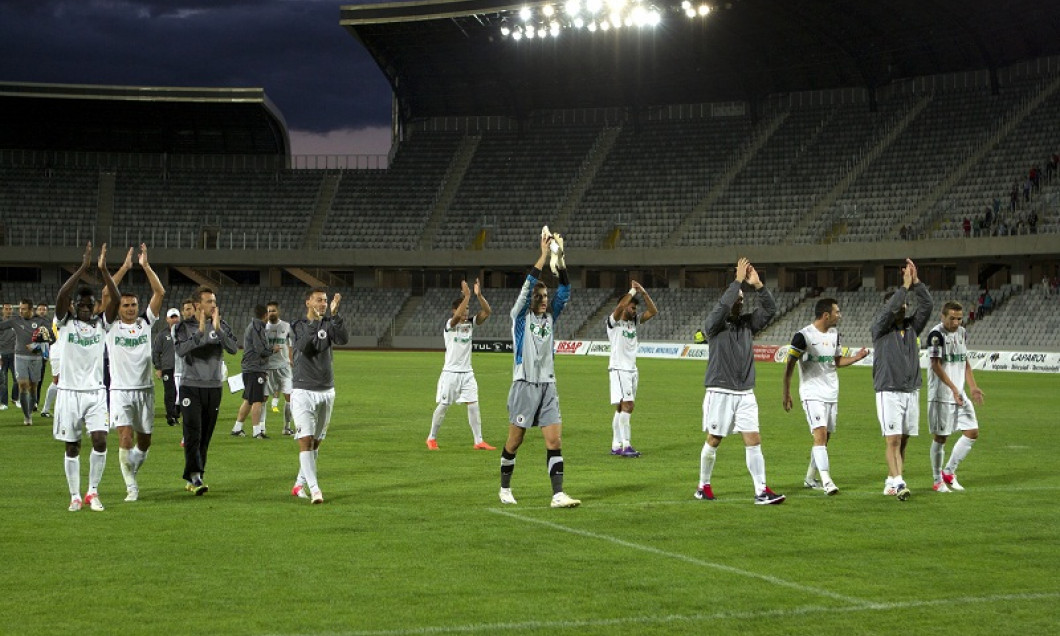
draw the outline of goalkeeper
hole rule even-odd
[[[499,496],[502,504],[517,504],[510,487],[515,465],[516,453],[528,429],[539,425],[545,442],[548,471],[553,491],[551,508],[577,507],[581,501],[569,497],[563,490],[564,466],[561,448],[561,420],[554,368],[554,333],[556,321],[570,298],[570,285],[565,267],[562,236],[549,234],[546,226],[542,232],[540,240],[540,254],[527,276],[511,312],[514,356],[513,379],[507,402],[510,423],[508,436],[501,455],[501,485]],[[559,286],[550,304],[548,287],[540,281],[542,270],[551,255],[553,270],[559,278]]]

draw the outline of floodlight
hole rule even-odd
[[[601,9],[603,5],[603,0],[586,0],[586,8],[590,13],[594,14],[598,13]]]
[[[577,15],[579,13],[581,6],[580,0],[567,0],[565,6],[565,11],[568,15],[573,16]]]
[[[521,40],[522,38],[522,33],[517,30],[512,33],[512,38],[517,41]]]
[[[573,26],[578,29],[582,29],[585,25],[584,21],[580,15],[573,20]]]
[[[688,9],[692,8],[692,4],[691,4],[690,0],[683,0],[681,4],[681,8],[687,11]]]
[[[698,12],[700,16],[704,16],[708,15],[711,11],[711,6],[703,4],[698,7]]]
[[[525,6],[520,9],[519,14],[520,18],[525,22],[530,20],[532,16],[532,12],[530,8]]]
[[[685,13],[688,18],[695,18],[697,14],[695,9],[690,6],[689,7],[685,9]]]
[[[544,5],[542,8],[542,12],[545,17],[550,17],[554,15],[555,11],[553,5]]]
[[[648,12],[647,17],[647,24],[653,27],[658,26],[661,22],[661,14],[657,9],[653,8]]]
[[[507,37],[510,35],[511,31],[507,25],[502,25],[500,29],[500,32],[502,36]]]
[[[589,23],[587,28],[589,32],[595,32],[597,29],[597,22],[593,21]]]
[[[600,22],[600,29],[605,32],[610,30],[610,23],[606,19]]]

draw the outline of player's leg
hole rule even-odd
[[[53,421],[53,438],[64,443],[64,472],[68,485],[70,497],[69,511],[77,511],[81,509],[82,501],[80,486],[80,452],[82,429],[82,423],[79,418],[75,416],[77,406],[76,393],[62,390],[57,400],[55,417]]]
[[[104,388],[92,393],[87,393],[81,397],[83,401],[85,429],[90,435],[92,443],[92,451],[90,457],[89,478],[85,501],[93,511],[102,511],[104,508],[98,496],[98,486],[102,479],[106,465],[107,453],[108,418],[107,409],[107,396]]]
[[[570,497],[564,490],[564,463],[562,453],[562,425],[558,420],[556,423],[544,425],[541,427],[546,449],[546,458],[549,477],[553,493],[550,506],[554,508],[571,508],[579,506],[581,501]]]
[[[438,450],[438,445],[436,439],[449,407],[456,398],[456,388],[454,384],[456,380],[453,374],[443,371],[440,375],[436,387],[436,408],[432,414],[431,426],[429,434],[426,440],[426,445],[429,450]]]
[[[732,405],[728,394],[706,390],[702,406],[702,429],[707,435],[701,451],[699,478],[698,485],[694,495],[697,499],[706,500],[713,500],[714,496],[711,486],[712,473],[716,460],[717,449],[724,438],[731,430],[733,424],[731,415]]]
[[[294,435],[299,447],[299,470],[294,485],[291,490],[291,495],[303,498],[309,497],[306,479],[303,467],[303,458],[302,453],[306,450],[311,450],[311,446],[302,443],[302,438],[312,437],[313,425],[313,418],[312,397],[309,391],[298,389],[292,392],[292,410],[295,427]]]
[[[41,414],[44,417],[52,417],[54,413],[55,402],[58,392],[58,383],[59,379],[58,375],[54,375],[51,382],[48,387],[45,397],[45,402]]]
[[[614,369],[608,371],[609,383],[610,404],[614,407],[614,411],[612,419],[612,432],[611,455],[621,457],[623,449],[623,430],[621,424],[621,415],[622,411],[621,404],[623,396],[620,372]]]
[[[200,446],[203,433],[203,419],[206,406],[203,402],[203,388],[183,386],[179,386],[181,408],[185,463],[183,477],[187,483],[186,490],[193,492],[196,487],[202,484],[202,460]]]
[[[979,432],[977,418],[972,403],[966,398],[964,405],[956,408],[956,427],[961,433],[951,452],[950,458],[943,472],[943,477],[948,486],[954,490],[963,491],[964,487],[957,481],[956,476],[957,469],[960,464],[969,454],[978,437]]]
[[[811,451],[813,464],[818,470],[821,480],[821,487],[828,496],[837,494],[838,490],[830,474],[830,460],[827,447],[831,433],[835,428],[837,411],[835,402],[807,401],[804,405],[814,442]]]
[[[222,387],[212,387],[202,390],[204,410],[202,416],[202,428],[199,442],[202,472],[204,476],[208,458],[209,448],[216,425],[222,396]],[[204,490],[196,494],[203,494],[208,488],[203,484]]]
[[[299,426],[295,436],[299,446],[299,458],[300,474],[304,479],[311,498],[312,503],[322,503],[323,499],[318,482],[316,461],[317,457],[315,433],[322,424],[325,416],[325,405],[322,392],[312,392],[307,397],[310,403],[305,419],[305,426]]]

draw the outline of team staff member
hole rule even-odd
[[[761,449],[757,402],[754,394],[755,378],[753,335],[765,328],[776,312],[775,300],[748,259],[742,257],[736,265],[735,279],[724,292],[705,320],[710,356],[704,383],[706,390],[703,402],[702,428],[707,434],[701,453],[699,486],[693,496],[701,500],[713,500],[714,496],[710,482],[718,447],[725,437],[734,432],[741,433],[745,446],[745,461],[755,489],[754,503],[760,505],[781,504],[786,496],[774,492],[767,486],[764,456]],[[745,284],[756,291],[757,306],[751,314],[741,314]]]
[[[243,353],[241,363],[241,371],[244,388],[243,397],[231,435],[237,437],[246,437],[243,427],[245,418],[249,414],[253,423],[253,438],[267,439],[264,423],[259,424],[266,397],[267,362],[271,355],[280,348],[269,345],[264,320],[267,314],[266,306],[256,305],[253,310],[252,317],[245,330],[243,338]]]
[[[875,316],[871,329],[873,341],[873,380],[876,397],[877,415],[885,441],[888,473],[883,494],[896,496],[898,500],[905,501],[911,496],[902,474],[908,437],[918,436],[919,414],[919,389],[922,383],[919,362],[919,334],[927,324],[932,311],[932,298],[926,286],[919,280],[917,268],[908,258],[902,270],[903,282],[899,288],[886,296],[884,305]],[[917,307],[913,318],[906,317],[909,290],[915,294]]]
[[[209,490],[203,480],[209,447],[216,424],[225,380],[222,366],[225,351],[234,355],[238,350],[237,340],[228,324],[221,319],[215,292],[210,287],[198,287],[192,296],[194,317],[179,324],[175,330],[175,353],[181,358],[183,365],[180,387],[180,399],[183,424],[185,463],[183,477],[186,481],[186,490],[200,497]]]
[[[315,287],[306,294],[306,317],[291,324],[293,339],[293,377],[292,410],[295,428],[295,437],[299,446],[299,473],[291,495],[306,497],[306,488],[313,504],[323,504],[323,496],[318,483],[317,460],[320,446],[327,432],[334,406],[335,396],[333,362],[333,345],[345,345],[350,338],[342,317],[338,312],[342,295],[335,293],[329,307],[326,291]]]

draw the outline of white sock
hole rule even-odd
[[[127,488],[133,488],[136,484],[133,472],[130,464],[129,455],[130,451],[127,449],[119,448],[119,464],[121,472]]]
[[[761,449],[760,445],[745,446],[745,456],[746,464],[753,481],[756,495],[761,493],[766,486],[764,458]]]
[[[701,460],[699,485],[702,486],[710,483],[712,472],[716,458],[716,448],[705,442],[701,452]]]
[[[432,421],[429,439],[436,439],[438,432],[443,421],[448,408],[448,405],[439,402],[432,416]]]
[[[933,440],[930,447],[930,460],[933,478],[933,482],[937,483],[941,481],[941,471],[944,463],[945,451],[945,445]]]
[[[51,383],[48,388],[45,399],[44,412],[51,412],[55,404],[58,388],[57,384]]]
[[[260,414],[258,424],[260,427],[264,428],[268,409],[263,404],[260,410]]]
[[[901,484],[905,484],[904,479],[902,475],[898,475],[892,478],[892,482],[895,486],[896,487]]]
[[[822,484],[827,483],[831,481],[829,460],[826,446],[813,446],[812,449],[813,460],[820,473]]]
[[[107,452],[98,452],[93,450],[90,455],[90,464],[88,490],[89,493],[96,493],[104,472],[107,456]]]
[[[254,425],[252,431],[253,429],[253,436],[256,436],[263,431],[263,427],[261,426]]]
[[[242,421],[236,421],[232,430],[233,433],[235,433],[243,431],[244,422]]]
[[[630,438],[631,440],[631,427],[630,422],[631,414],[626,412],[619,412],[619,426],[622,439],[622,443],[623,447],[630,447],[631,445]]]
[[[817,476],[817,466],[815,462],[813,450],[811,448],[811,454],[809,462],[807,469],[805,480],[808,482],[815,480]]]
[[[290,425],[293,421],[291,406],[289,402],[285,402],[284,415],[285,424]]]
[[[271,405],[274,409],[278,407],[278,397],[273,397],[271,401]]]
[[[64,456],[64,468],[71,498],[76,497],[80,498],[80,457],[74,457]]]
[[[976,440],[962,435],[955,444],[951,453],[950,459],[946,466],[947,473],[955,473],[959,464],[964,460],[972,448]]]
[[[299,461],[301,469],[299,477],[303,477],[310,491],[314,492],[319,490],[316,472],[316,459],[314,451],[300,451],[299,456]]]
[[[477,402],[467,404],[468,412],[468,421],[473,434],[475,445],[479,444],[483,442],[481,422],[481,416],[480,406]]]
[[[622,431],[620,421],[620,412],[616,411],[613,416],[612,423],[613,434],[612,443],[612,450],[619,450],[623,448],[622,443]]]
[[[129,462],[132,468],[134,478],[144,462],[149,451],[144,451],[139,449],[138,446],[134,446],[129,452]]]

